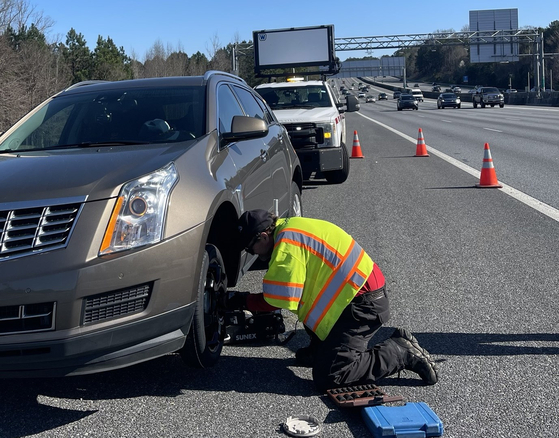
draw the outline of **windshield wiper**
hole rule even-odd
[[[42,149],[43,150],[63,149],[76,147],[80,148],[84,148],[102,146],[116,146],[131,145],[148,144],[151,142],[141,141],[104,141],[102,142],[83,142],[74,144],[60,145],[49,147]]]

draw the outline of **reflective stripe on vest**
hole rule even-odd
[[[314,331],[334,302],[345,285],[350,281],[357,286],[357,290],[368,279],[356,269],[364,254],[363,250],[354,240],[346,256],[341,261],[340,266],[335,266],[331,276],[317,296],[311,309],[303,322]],[[348,274],[345,273],[349,270]]]
[[[293,217],[293,228],[288,225],[284,228],[280,226],[276,238],[275,248],[280,246],[284,252],[291,252],[290,248],[297,247],[304,253],[313,254],[315,262],[322,264],[321,272],[326,275],[317,283],[318,277],[313,277],[306,291],[304,282],[308,281],[308,265],[297,275],[290,274],[283,279],[280,270],[277,275],[269,275],[264,280],[264,292],[266,300],[273,305],[291,310],[297,313],[301,321],[322,339],[326,337],[342,311],[366,281],[372,270],[374,264],[358,243],[341,229],[338,237],[342,243],[343,254],[319,236],[321,229],[314,228],[317,223],[308,223],[309,229],[300,229],[308,225],[304,221],[298,228],[297,219]],[[303,296],[311,302],[307,306],[302,302]],[[330,233],[335,233],[337,229],[329,229]]]

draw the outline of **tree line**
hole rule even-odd
[[[130,56],[109,37],[98,36],[94,49],[90,50],[83,35],[72,28],[66,34],[64,42],[49,42],[44,33],[53,25],[50,20],[30,7],[26,0],[0,0],[0,96],[0,132],[4,131],[33,108],[50,96],[75,83],[86,80],[118,80],[139,78],[200,75],[209,70],[232,71],[233,42],[221,47],[217,38],[213,37],[207,56],[199,51],[189,56],[183,49],[164,45],[157,40],[146,54],[144,62],[140,62],[134,55]],[[520,62],[508,64],[469,64],[468,46],[452,46],[438,47],[436,52],[426,45],[397,51],[393,56],[405,56],[408,78],[442,82],[461,83],[464,76],[468,76],[470,83],[493,85],[503,88],[508,87],[510,79],[513,88],[523,89],[527,76],[532,70],[531,57],[521,58]],[[249,85],[254,86],[263,81],[254,75],[254,55],[245,50],[238,58],[238,73]],[[548,28],[543,29],[546,53],[559,53],[559,21],[553,21]],[[552,69],[555,85],[559,79],[559,61],[555,59],[546,60],[546,69]],[[249,45],[244,40],[240,44]]]

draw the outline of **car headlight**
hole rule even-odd
[[[159,242],[162,238],[170,193],[179,178],[174,163],[170,164],[150,174],[129,182],[122,187],[104,236],[100,250],[98,255],[104,255]]]
[[[317,128],[322,128],[324,136],[324,143],[318,145],[318,147],[332,147],[334,144],[334,140],[336,137],[336,129],[334,124],[330,123],[318,123],[316,124]]]

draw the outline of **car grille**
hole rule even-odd
[[[7,210],[0,210],[0,262],[16,258],[45,252],[66,247],[83,203],[67,204],[44,206]]]
[[[44,303],[6,306],[0,307],[0,335],[35,332],[50,330],[54,330],[56,304],[53,302]]]
[[[153,287],[153,283],[148,283],[130,288],[113,291],[88,297],[84,301],[84,309],[82,319],[82,324],[84,325],[96,323],[110,319],[141,312],[147,308]]]
[[[289,134],[292,145],[295,149],[306,148],[313,148],[318,145],[324,143],[324,133],[322,128],[317,128],[314,123],[289,123],[284,125]]]

